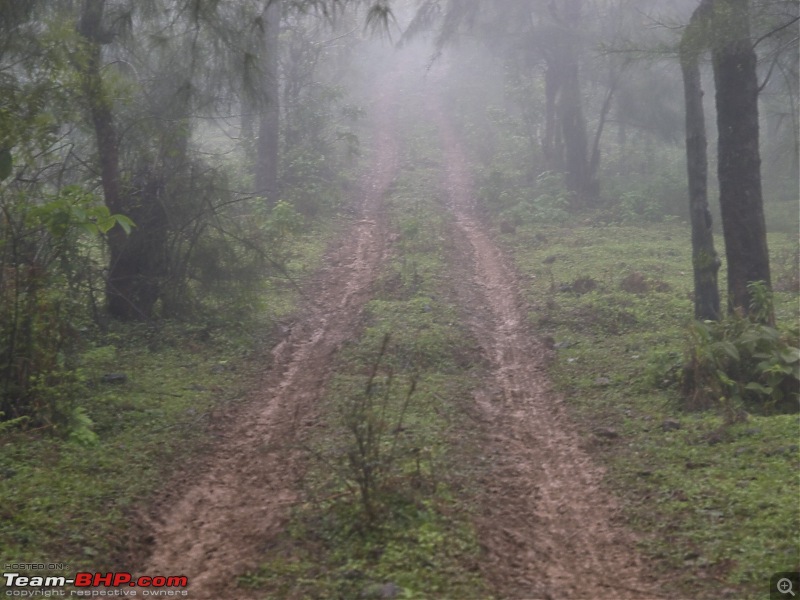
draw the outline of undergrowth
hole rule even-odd
[[[297,292],[289,280],[277,278],[266,282],[259,320],[238,320],[230,314],[189,324],[169,321],[147,324],[111,324],[105,334],[95,334],[85,340],[75,368],[75,389],[61,386],[42,389],[48,395],[76,394],[80,410],[64,436],[52,435],[52,427],[22,429],[12,426],[0,431],[0,563],[49,563],[66,565],[59,574],[69,576],[80,570],[95,571],[127,570],[143,554],[143,514],[154,495],[170,486],[170,475],[208,447],[208,433],[216,410],[228,410],[246,394],[254,364],[251,358],[276,339],[279,320],[286,318],[295,304]],[[300,277],[319,262],[324,246],[324,235],[295,240],[293,256],[287,259],[286,276]]]

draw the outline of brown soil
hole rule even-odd
[[[485,555],[481,569],[499,597],[521,599],[595,598],[612,600],[658,598],[642,571],[633,537],[618,520],[616,502],[602,487],[603,471],[580,446],[578,436],[560,398],[550,390],[546,373],[547,351],[528,328],[527,311],[515,273],[476,214],[468,163],[442,109],[432,100],[428,115],[440,129],[446,167],[444,178],[450,208],[455,218],[456,274],[460,273],[458,294],[465,315],[492,366],[493,378],[475,400],[487,445],[485,452],[495,465],[480,480],[478,532]],[[326,266],[310,285],[310,302],[286,339],[273,350],[273,363],[257,393],[223,424],[206,468],[177,482],[182,496],[167,503],[152,524],[152,554],[140,570],[143,574],[188,575],[192,599],[246,599],[247,591],[235,587],[235,576],[255,566],[270,542],[286,523],[289,507],[298,501],[304,462],[302,444],[316,424],[315,408],[329,377],[334,353],[358,330],[360,314],[389,250],[380,202],[399,168],[392,105],[398,97],[388,74],[375,105],[377,131],[373,161],[362,182],[360,217],[342,241],[327,254]]]

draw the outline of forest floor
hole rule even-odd
[[[476,213],[473,187],[465,155],[443,109],[433,98],[427,105],[425,117],[437,131],[444,151],[440,176],[453,237],[447,261],[459,310],[488,365],[487,377],[476,391],[470,430],[456,431],[455,436],[480,438],[492,468],[483,469],[473,491],[475,528],[482,555],[477,565],[492,594],[506,598],[658,598],[652,583],[644,572],[633,535],[620,520],[618,503],[602,485],[604,471],[584,449],[559,395],[553,390],[547,376],[548,349],[529,326],[527,306],[514,270]],[[257,593],[235,587],[236,577],[255,568],[264,553],[287,526],[293,507],[304,503],[302,478],[307,468],[309,440],[320,432],[319,405],[335,369],[337,351],[354,340],[362,327],[363,313],[385,264],[397,252],[383,201],[397,175],[400,137],[395,117],[399,100],[395,74],[390,73],[378,87],[373,118],[377,128],[370,161],[362,180],[357,217],[351,228],[327,253],[322,270],[307,285],[308,304],[300,311],[286,338],[276,346],[262,380],[247,402],[216,419],[213,447],[203,465],[171,480],[171,492],[160,498],[149,519],[150,556],[138,571],[143,574],[178,574],[188,576],[190,597],[200,599],[259,597]]]

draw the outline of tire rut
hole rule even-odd
[[[374,105],[377,132],[375,138],[373,158],[361,182],[360,219],[352,225],[340,244],[326,255],[326,264],[307,292],[312,299],[292,328],[290,334],[272,350],[272,364],[257,392],[233,415],[228,415],[207,466],[198,473],[187,473],[171,487],[180,489],[180,497],[166,498],[161,511],[149,524],[150,556],[140,570],[142,574],[187,575],[191,599],[246,598],[248,591],[235,588],[235,577],[257,566],[259,558],[286,521],[289,507],[298,501],[305,456],[303,442],[316,425],[316,405],[325,388],[336,350],[357,331],[362,310],[371,295],[373,283],[389,251],[381,201],[396,173],[398,163],[392,105],[395,97],[390,84],[377,87],[380,92]]]
[[[470,324],[492,365],[494,380],[476,400],[487,439],[486,455],[493,461],[493,469],[484,477],[478,532],[486,556],[481,571],[503,598],[533,599],[602,598],[621,600],[659,597],[645,576],[635,548],[636,540],[615,517],[619,510],[614,498],[602,488],[603,471],[580,446],[580,440],[559,397],[550,388],[546,371],[548,351],[536,339],[528,326],[527,311],[516,276],[500,249],[490,238],[477,215],[468,163],[443,108],[433,98],[428,104],[429,117],[437,124],[444,153],[444,185],[448,205],[456,220],[456,246],[461,248],[461,287],[459,294]]]

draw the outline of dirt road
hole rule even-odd
[[[514,271],[475,213],[474,194],[466,156],[442,107],[433,98],[419,117],[430,120],[439,129],[445,167],[442,179],[454,221],[455,246],[460,249],[452,269],[459,274],[459,302],[494,371],[476,402],[493,467],[481,482],[478,534],[485,551],[482,572],[500,598],[541,599],[595,598],[616,600],[658,598],[644,574],[635,550],[635,540],[615,518],[617,504],[601,487],[603,472],[580,447],[578,437],[558,396],[550,390],[545,369],[546,352],[528,326],[527,312]],[[273,350],[273,363],[259,391],[229,420],[205,469],[177,483],[183,494],[168,503],[152,525],[152,555],[141,571],[148,574],[179,574],[189,576],[192,599],[245,598],[246,591],[235,588],[235,576],[256,565],[266,544],[285,524],[289,507],[298,500],[303,462],[301,444],[314,425],[316,405],[329,377],[334,353],[357,329],[360,314],[390,248],[380,202],[399,169],[399,144],[394,122],[395,103],[402,101],[389,72],[375,101],[375,138],[372,161],[361,184],[359,217],[338,247],[329,251],[325,268],[311,285],[313,297],[287,338]]]

